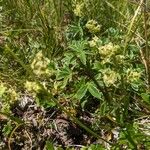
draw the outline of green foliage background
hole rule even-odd
[[[72,121],[78,124],[93,136],[100,139],[99,134],[100,128],[110,132],[119,126],[119,136],[116,142],[111,142],[106,138],[112,149],[121,149],[122,146],[128,149],[139,149],[142,145],[146,149],[150,148],[149,142],[150,138],[150,133],[146,128],[150,129],[150,124],[143,124],[141,130],[140,119],[146,117],[150,120],[148,116],[150,113],[150,51],[150,29],[149,4],[145,5],[144,1],[110,0],[17,0],[1,0],[0,15],[1,22],[0,31],[0,99],[1,109],[0,114],[4,115],[15,121],[10,108],[15,102],[19,100],[24,92],[30,93],[35,99],[38,105],[45,108],[58,107],[68,115]],[[76,118],[79,108],[84,112],[90,112],[94,119],[91,129]],[[82,148],[84,149],[106,149],[105,143],[101,145],[93,145]],[[3,130],[7,137],[12,131],[12,127],[9,121]],[[62,106],[61,102],[67,102],[68,106]],[[103,118],[108,121],[104,125],[102,122]],[[52,147],[51,143],[47,142],[47,147]]]

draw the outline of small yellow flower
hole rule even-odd
[[[109,69],[107,69],[103,71],[103,77],[104,83],[107,85],[105,86],[115,85],[115,83],[120,77],[120,75],[114,71]]]
[[[40,88],[41,89],[37,83],[35,82],[26,81],[25,86],[26,89],[30,92],[39,92]]]
[[[91,47],[95,47],[96,46],[96,42],[93,40],[89,41],[90,48]]]
[[[93,39],[96,43],[99,39],[97,36],[94,36]]]
[[[74,10],[74,14],[77,16],[81,17],[82,15],[82,13],[84,5],[82,2],[81,4],[77,3]]]
[[[118,51],[119,47],[118,45],[113,45],[113,43],[109,42],[111,43],[106,44],[108,45],[100,46],[98,49],[100,54],[102,59],[103,59],[102,62],[104,64],[110,61],[111,57],[116,55]]]
[[[110,56],[114,54],[115,54],[116,49],[115,48],[113,44],[112,43],[108,43],[107,45],[102,46],[97,49],[99,49],[99,53],[101,54],[101,56],[107,57],[105,56]]]
[[[11,87],[8,91],[9,95],[10,95],[10,99],[13,101],[14,101],[18,100],[19,96],[19,94],[12,88]]]
[[[47,67],[50,62],[49,59],[43,56],[42,51],[41,51],[37,53],[32,63],[31,64],[31,68],[32,68],[34,73],[39,76],[41,75],[48,74],[49,74],[49,71]]]
[[[36,59],[38,59],[39,60],[43,58],[43,56],[42,51],[39,51],[36,55]]]
[[[141,76],[141,72],[136,71],[132,69],[128,69],[127,72],[127,82],[132,83],[130,82],[135,82],[139,80]]]
[[[101,26],[94,20],[90,20],[86,23],[85,27],[86,25],[86,28],[90,31],[88,32],[95,33],[96,33],[100,31]]]
[[[125,56],[123,55],[116,55],[116,57],[115,57],[118,64],[123,64],[125,59]]]
[[[91,41],[89,41],[90,48],[91,47],[95,47],[97,45],[97,41],[100,39],[96,36],[94,36]]]
[[[6,92],[7,88],[4,84],[5,83],[0,83],[0,97],[2,97],[5,92]]]
[[[66,109],[68,113],[70,113],[71,116],[76,116],[77,115],[77,111],[72,107],[66,106],[65,109]],[[66,115],[67,115],[67,114],[66,113]]]

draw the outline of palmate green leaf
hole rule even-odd
[[[71,69],[67,66],[66,67],[59,71],[58,72],[56,78],[57,80],[61,80],[61,85],[60,86],[62,89],[65,88],[68,83],[68,82],[72,80],[72,73]]]
[[[90,82],[88,84],[88,90],[91,94],[93,96],[99,99],[101,99],[102,93],[100,92],[99,91],[94,83]]]
[[[72,74],[71,70],[67,67],[64,68],[60,71],[57,73],[57,78],[56,76],[57,80],[60,80],[70,76]]]
[[[86,55],[84,51],[81,51],[78,55],[78,56],[83,64],[86,65]]]
[[[75,99],[76,98],[80,100],[84,97],[87,91],[87,85],[85,84],[83,84],[79,89],[75,95]]]
[[[64,78],[62,82],[60,83],[62,83],[60,87],[62,89],[64,89],[68,83],[69,81],[69,77],[65,77],[67,78]]]
[[[70,44],[70,48],[74,51],[75,54],[85,66],[86,64],[86,52],[84,50],[86,46],[87,41],[73,41],[71,45]]]

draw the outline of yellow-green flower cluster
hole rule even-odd
[[[10,95],[10,99],[13,101],[15,101],[19,99],[19,95],[16,91],[15,89],[11,88],[8,89],[8,94]]]
[[[9,100],[10,103],[14,101],[18,100],[19,96],[19,93],[17,93],[15,87],[9,86],[11,87],[6,86],[5,83],[1,82],[0,85],[0,97],[2,97],[6,94],[10,101]]]
[[[29,92],[33,92],[34,93],[35,92],[39,92],[41,88],[40,87],[36,82],[26,81],[25,86],[25,87]]]
[[[118,65],[121,64],[123,64],[125,61],[125,56],[123,55],[116,55],[115,57]]]
[[[137,70],[129,69],[127,71],[127,82],[131,83],[134,82],[138,81],[139,80],[141,76],[141,72],[135,71]]]
[[[76,16],[81,17],[82,15],[84,4],[85,3],[77,3],[75,6],[74,10],[73,11]]]
[[[101,26],[94,20],[90,20],[86,23],[85,27],[86,25],[86,28],[90,31],[88,32],[95,33],[96,33],[100,31]]]
[[[2,97],[5,92],[6,92],[7,88],[2,81],[1,83],[0,81],[0,99]]]
[[[113,45],[113,43],[109,42],[111,43],[106,44],[108,45],[100,46],[98,49],[100,54],[102,59],[103,59],[102,62],[104,64],[111,61],[110,60],[111,57],[116,55],[118,51],[119,47],[118,45]]]
[[[107,87],[108,86],[115,85],[116,82],[119,78],[120,80],[120,75],[116,72],[108,68],[108,69],[103,70],[103,80]]]
[[[50,62],[48,58],[44,57],[44,54],[43,56],[42,51],[39,51],[36,55],[31,65],[31,69],[32,68],[34,73],[39,76],[41,75],[48,74],[49,74],[49,71],[47,67],[48,67],[49,62]]]
[[[96,46],[99,39],[97,36],[95,36],[92,38],[93,39],[89,41],[90,48],[91,47],[95,47]]]

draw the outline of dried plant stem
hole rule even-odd
[[[17,124],[16,126],[11,133],[8,140],[8,149],[11,150],[12,150],[11,147],[11,139],[14,133],[19,127],[23,125],[24,124]]]
[[[144,0],[144,5],[145,3],[144,8],[144,31],[145,45],[145,59],[146,61],[145,66],[147,78],[148,91],[150,91],[150,63],[149,58],[150,60],[150,54],[148,44],[148,33],[147,35],[148,31],[148,20],[147,5],[147,0]]]

